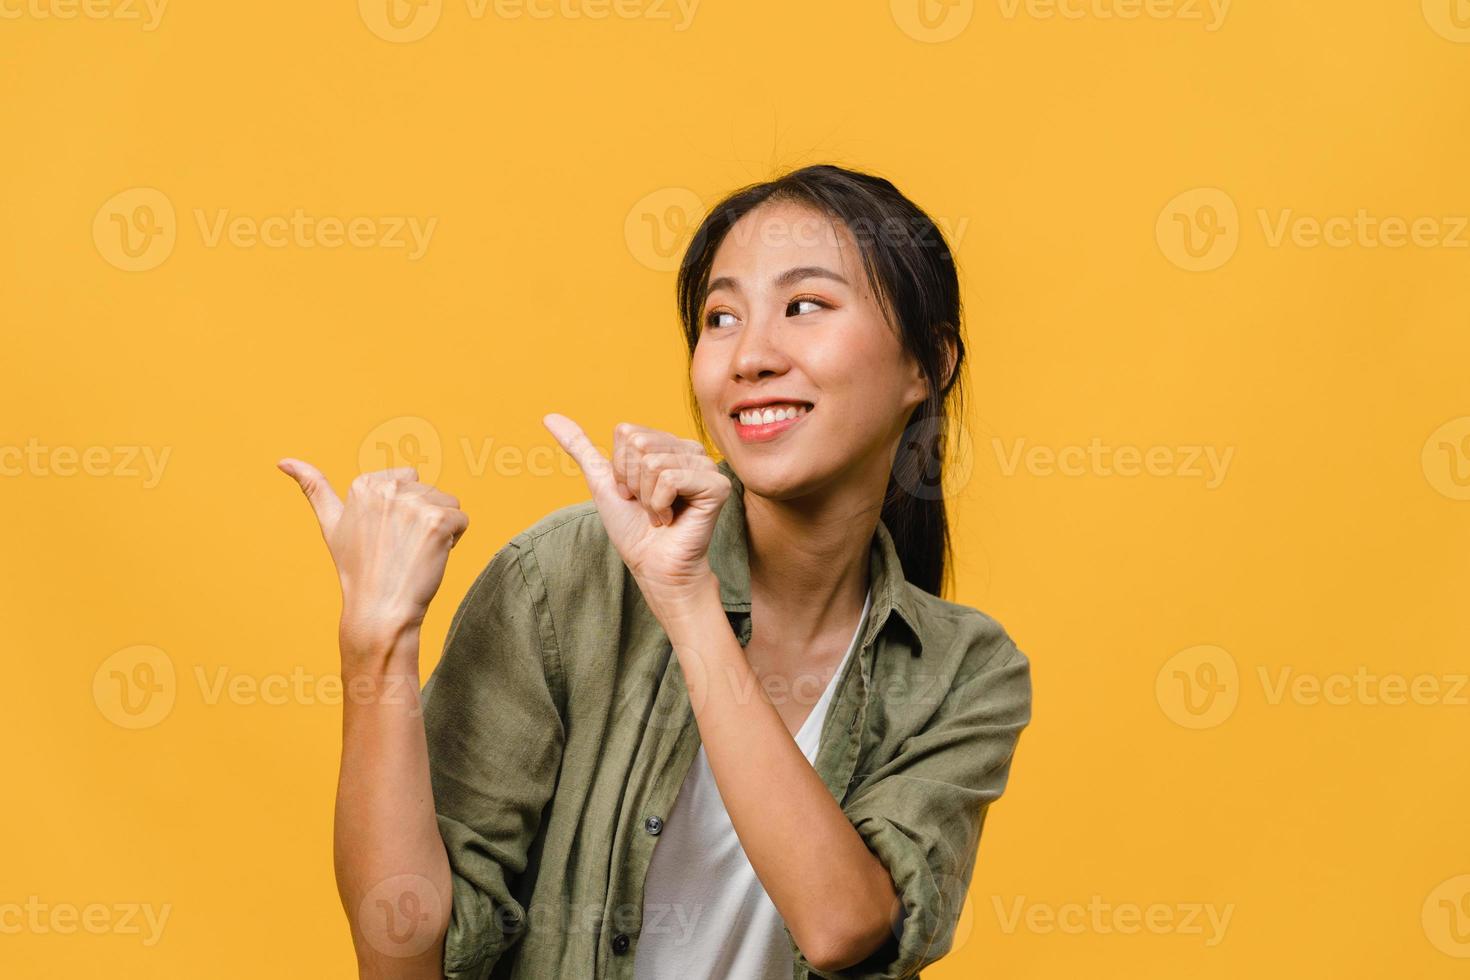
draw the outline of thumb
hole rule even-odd
[[[295,480],[310,502],[324,534],[329,534],[335,526],[343,511],[343,505],[325,477],[317,468],[306,462],[291,458],[284,458],[277,462],[277,467]]]

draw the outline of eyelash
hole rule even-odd
[[[799,296],[792,299],[787,305],[789,310],[790,307],[803,302],[809,302],[823,309],[830,309],[831,305],[816,296]]]
[[[831,305],[818,297],[807,295],[793,297],[787,304],[788,310],[793,306],[803,302],[809,302],[823,309],[832,309]],[[704,325],[711,328],[717,326],[714,322],[715,318],[731,311],[715,309],[705,315]]]

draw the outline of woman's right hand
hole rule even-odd
[[[403,467],[367,473],[353,479],[344,505],[320,470],[300,460],[285,457],[276,465],[295,480],[312,506],[338,574],[343,603],[340,631],[343,644],[354,642],[378,650],[419,627],[443,579],[449,553],[469,524],[455,497],[418,481],[415,467]]]

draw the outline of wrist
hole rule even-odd
[[[367,671],[380,672],[399,669],[417,671],[421,621],[414,621],[359,615],[344,607],[338,633],[344,673]]]
[[[677,644],[680,639],[694,631],[699,631],[715,610],[723,613],[718,579],[710,572],[694,580],[676,587],[644,588],[644,595],[651,610],[670,638]]]

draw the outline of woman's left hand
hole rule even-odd
[[[542,422],[580,467],[610,538],[633,575],[655,615],[699,594],[710,586],[713,575],[707,560],[708,548],[719,513],[733,488],[698,441],[678,438],[670,433],[622,422],[614,429],[613,461],[605,459],[577,423],[559,413],[544,415]]]

